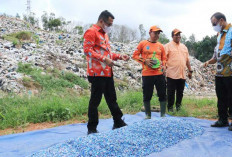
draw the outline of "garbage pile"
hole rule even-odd
[[[51,69],[55,68],[62,70],[69,71],[87,80],[86,75],[86,68],[87,66],[85,56],[83,52],[82,36],[75,33],[60,33],[50,32],[35,28],[23,21],[19,19],[0,16],[0,89],[5,92],[10,92],[19,93],[27,91],[27,87],[24,87],[21,80],[26,75],[17,72],[19,62],[24,63],[29,63],[37,67],[44,69],[51,68]],[[185,92],[191,94],[196,94],[215,93],[214,86],[214,81],[215,67],[212,65],[204,69],[201,62],[192,57],[190,59],[192,67],[194,71],[192,80],[187,79],[186,84]],[[119,66],[113,68],[116,87],[118,90],[135,89],[141,89],[141,65],[134,60],[130,59],[128,62],[120,61],[120,60],[116,62]],[[38,41],[36,42],[32,40],[24,43],[18,47],[13,44],[12,41],[4,40],[3,36],[10,33],[18,32],[21,31],[30,31],[33,35],[37,37]],[[121,54],[125,53],[131,57],[138,44],[137,40],[127,43],[111,42],[112,52]]]

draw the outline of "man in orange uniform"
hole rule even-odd
[[[105,99],[113,117],[114,122],[113,129],[119,128],[127,125],[122,119],[121,119],[123,115],[117,103],[117,101],[114,83],[112,67],[114,66],[113,60],[121,59],[126,61],[130,59],[128,55],[122,55],[116,54],[111,52],[108,35],[107,34],[110,30],[113,23],[114,17],[111,13],[105,10],[100,15],[96,24],[95,24],[85,32],[84,37],[84,43],[83,47],[87,60],[88,65],[87,66],[87,71],[88,79],[91,84],[91,95],[89,103],[88,114],[89,119],[87,127],[88,129],[88,134],[97,133],[98,117],[98,107],[100,103],[102,98],[102,94],[104,94]]]
[[[142,78],[143,84],[142,82],[143,94],[143,99],[145,110],[146,118],[148,119],[152,118],[151,117],[150,101],[153,95],[154,85],[156,86],[157,94],[159,98],[161,110],[161,117],[165,117],[166,103],[166,85],[165,78],[163,74],[163,73],[165,66],[166,61],[166,57],[163,45],[162,44],[158,42],[160,32],[163,32],[160,28],[156,26],[152,26],[150,29],[149,33],[150,37],[148,40],[144,40],[140,42],[133,54],[133,59],[137,61],[142,64],[143,69],[142,72]]]
[[[188,76],[191,80],[192,75],[192,71],[189,60],[189,55],[187,47],[184,44],[180,43],[181,35],[180,36],[181,31],[175,28],[172,32],[172,36],[173,40],[165,45],[165,50],[167,57],[166,70],[167,82],[167,86],[168,106],[168,111],[174,112],[173,111],[173,107],[175,99],[175,91],[176,93],[176,110],[179,111],[180,109],[183,96],[184,86],[185,88],[186,72],[186,65],[188,69]]]

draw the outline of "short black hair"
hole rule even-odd
[[[219,12],[217,12],[213,14],[210,19],[212,19],[214,17],[218,20],[222,19],[220,18],[224,19],[225,22],[226,20],[226,18],[224,14]]]
[[[98,20],[99,22],[102,18],[104,22],[107,22],[110,16],[113,20],[114,18],[115,17],[111,14],[113,13],[111,13],[107,10],[104,11],[103,10],[99,16]]]

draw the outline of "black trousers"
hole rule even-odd
[[[93,130],[96,129],[99,121],[98,118],[98,107],[101,101],[103,93],[105,98],[105,99],[115,122],[120,121],[123,114],[120,109],[116,101],[117,101],[116,94],[113,77],[93,77],[89,76],[88,79],[91,84],[91,95],[89,103],[88,114],[88,118],[89,118],[88,122],[87,127],[89,130]]]
[[[143,91],[143,100],[144,102],[152,100],[151,99],[153,94],[154,86],[155,85],[157,92],[158,98],[159,96],[159,101],[166,101],[166,83],[164,75],[157,75],[153,76],[142,76],[142,81],[143,81],[142,85]]]
[[[180,108],[183,96],[183,93],[185,85],[185,79],[174,79],[167,77],[167,87],[168,103],[168,109],[172,109],[174,104],[175,98],[175,93],[176,95],[176,107],[177,109]]]
[[[226,122],[228,121],[228,117],[229,107],[231,110],[232,106],[232,76],[228,77],[217,77],[216,75],[215,80],[216,94],[218,99],[217,103],[218,111],[219,120]]]

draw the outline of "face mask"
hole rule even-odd
[[[105,26],[104,26],[103,30],[105,33],[109,33],[111,31],[111,27]]]
[[[223,27],[219,25],[219,23],[215,26],[213,26],[213,28],[216,32],[220,32],[222,28]]]

